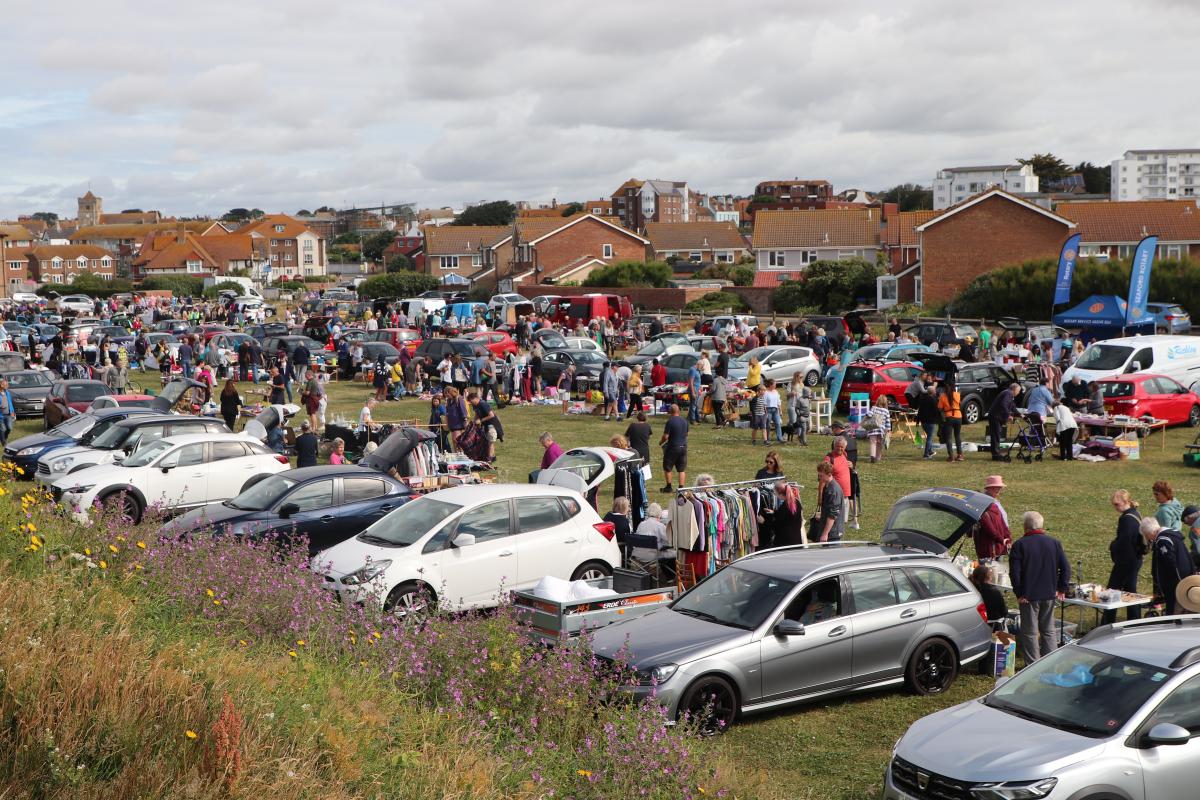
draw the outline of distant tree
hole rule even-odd
[[[583,286],[606,287],[634,287],[639,286],[666,287],[673,274],[672,268],[667,263],[659,261],[653,262],[621,261],[592,271],[583,282]]]
[[[297,212],[297,216],[311,216],[312,212],[306,209],[302,209]]]
[[[328,206],[322,206],[316,209],[316,213],[334,213],[336,210]]]
[[[126,214],[137,213],[144,213],[143,209],[137,208],[131,209],[123,209],[120,213]]]
[[[562,211],[561,216],[568,217],[581,212],[584,210],[583,204],[578,202],[571,202]]]
[[[438,287],[438,280],[431,275],[410,271],[391,273],[369,277],[359,285],[358,290],[359,295],[365,298],[390,297],[411,297],[421,293]]]
[[[728,292],[719,291],[709,293],[696,300],[690,301],[683,310],[698,313],[709,313],[730,310],[737,312],[750,310],[749,306],[744,299],[738,295]]]
[[[385,270],[389,273],[399,272],[413,269],[412,261],[405,254],[398,254],[388,259]]]
[[[772,195],[766,194],[754,194],[751,199],[751,203],[773,203],[778,202],[778,199]]]
[[[333,239],[333,244],[359,244],[360,240],[359,234],[352,232],[347,232],[338,235]]]
[[[32,219],[43,221],[50,225],[56,223],[59,218],[58,214],[54,212],[41,211],[32,214]]]
[[[1084,183],[1086,192],[1094,194],[1109,194],[1111,190],[1111,164],[1100,168],[1088,161],[1084,161],[1075,167],[1073,171],[1081,173]]]
[[[383,252],[395,239],[399,234],[393,230],[383,230],[368,237],[363,240],[362,249],[363,256],[373,261],[380,261],[383,257]]]
[[[891,203],[896,203],[900,211],[924,210],[933,208],[933,195],[932,190],[920,185],[909,183],[905,183],[893,187],[878,194],[880,202]]]
[[[1062,179],[1071,174],[1072,170],[1070,166],[1056,156],[1050,153],[1038,154],[1036,153],[1028,158],[1022,158],[1018,159],[1019,164],[1032,166],[1035,174],[1039,177],[1041,186],[1045,187],[1048,182]]]
[[[250,216],[255,219],[265,216],[265,212],[261,209],[255,208],[250,211]]]
[[[231,208],[222,218],[224,220],[238,222],[249,220],[251,216],[251,212],[248,208]]]
[[[506,225],[511,224],[516,214],[516,206],[509,201],[494,201],[469,207],[456,217],[452,224],[463,226]]]
[[[754,266],[723,264],[714,264],[698,271],[693,277],[704,280],[727,280],[738,286],[748,286],[752,285],[755,273]]]
[[[848,259],[840,261],[823,260],[812,263],[807,268],[801,281],[786,284],[788,291],[778,290],[773,298],[775,309],[783,313],[791,313],[802,307],[816,309],[825,313],[843,313],[856,307],[859,298],[869,298],[874,296],[876,279],[881,272],[879,265],[860,259]]]

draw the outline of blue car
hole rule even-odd
[[[24,479],[32,479],[36,471],[38,459],[51,451],[67,447],[85,446],[115,423],[135,414],[162,413],[156,408],[120,407],[102,409],[74,416],[48,431],[9,441],[4,450],[4,457],[22,470]]]
[[[1155,332],[1165,334],[1189,334],[1192,325],[1189,313],[1180,305],[1171,303],[1147,302],[1146,309],[1149,314],[1153,315],[1155,324]]]

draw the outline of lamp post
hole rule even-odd
[[[0,276],[2,276],[4,284],[3,293],[3,297],[10,297],[9,284],[7,272],[7,262],[5,250],[5,240],[9,235],[0,231]]]

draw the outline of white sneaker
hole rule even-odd
[[[849,524],[849,528],[853,530],[859,530],[860,528],[859,522],[856,519]]]

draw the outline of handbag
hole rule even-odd
[[[861,426],[865,431],[870,432],[879,431],[881,427],[877,420],[873,416],[869,416],[863,420]]]

